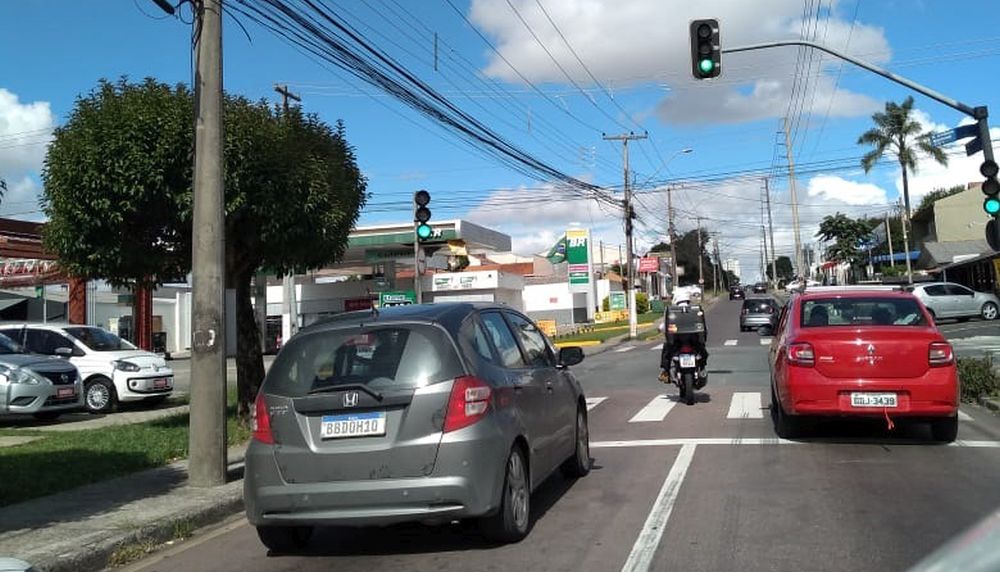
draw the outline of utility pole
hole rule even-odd
[[[631,188],[629,177],[628,142],[632,140],[639,140],[648,138],[648,134],[637,135],[631,132],[627,134],[611,136],[603,135],[604,140],[623,141],[623,171],[624,177],[623,181],[626,236],[627,274],[628,286],[629,322],[629,336],[632,340],[637,337],[636,293],[634,275],[632,230],[633,232],[633,211],[631,203]]]
[[[770,248],[772,271],[772,276],[775,286],[777,286],[778,281],[776,265],[776,253],[774,243],[774,238],[772,214],[769,190],[769,180],[764,177],[764,186],[768,225],[770,241]]]
[[[796,181],[794,171],[794,162],[788,121],[786,117],[783,126],[785,137],[786,157],[787,155],[789,174],[789,185],[792,215],[795,255],[796,270],[799,276],[805,277],[806,274],[803,263],[798,210]]]
[[[189,439],[189,483],[196,487],[218,486],[225,483],[227,462],[226,399],[224,256],[224,237],[222,34],[222,0],[192,0],[196,15],[194,26],[196,69],[195,79],[196,109],[193,208],[192,273],[193,307]]]
[[[722,264],[721,254],[719,248],[719,239],[717,234],[715,240],[715,252],[716,264],[718,265],[719,273],[721,276],[721,281],[723,288],[727,288],[727,283],[726,285],[727,278],[725,269]],[[718,285],[716,288],[718,292]]]
[[[298,309],[295,280],[295,275],[293,271],[283,276],[282,280],[283,292],[283,308],[288,318],[288,331],[282,333],[288,335],[282,339],[283,344],[296,334],[298,329]],[[290,111],[289,100],[301,103],[300,96],[291,92],[286,85],[282,85],[274,84],[274,91],[282,96],[282,101],[283,119],[287,121]]]
[[[702,289],[704,288],[703,263],[703,255],[701,217],[697,215],[696,219],[697,223],[698,253],[699,284]]]
[[[885,219],[887,238],[890,260],[891,267],[895,268],[894,258],[891,229],[890,220],[891,220],[889,215],[887,212]]]
[[[672,204],[672,186],[667,186],[668,210],[668,232],[670,241],[671,255],[671,288],[676,289],[678,285],[676,246],[676,240],[674,218],[674,212]]]
[[[903,205],[901,208],[901,215],[900,213],[902,231],[904,248],[904,256],[906,265],[907,279],[908,284],[912,284],[913,282],[912,268],[910,258],[910,246],[908,233],[909,217],[908,209]]]

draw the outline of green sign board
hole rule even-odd
[[[376,264],[399,258],[408,257],[412,260],[414,253],[412,248],[405,249],[393,248],[395,249],[379,250],[365,250],[365,260],[366,264]]]
[[[405,291],[392,291],[379,293],[379,307],[383,308],[393,306],[407,305],[416,304],[416,299],[415,292],[411,290]]]
[[[572,229],[566,231],[566,260],[568,264],[568,277],[571,292],[586,292],[590,291],[591,269],[589,257],[589,231],[581,229]]]
[[[609,304],[609,309],[612,311],[618,311],[625,310],[627,305],[625,292],[619,291],[614,291],[609,294],[610,299]]]

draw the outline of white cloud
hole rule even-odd
[[[964,140],[945,148],[949,155],[948,165],[941,165],[929,157],[921,155],[918,159],[916,172],[910,174],[908,182],[911,204],[911,208],[915,208],[921,197],[936,189],[945,188],[977,182],[981,182],[983,178],[979,172],[979,168],[983,160],[983,155],[978,153],[970,157],[965,155],[964,146],[969,140]],[[898,192],[902,195],[902,175],[898,174],[895,180],[895,185]],[[990,137],[995,140],[1000,139],[1000,128],[992,128]],[[942,131],[950,128],[940,124],[934,124],[934,131]],[[962,124],[968,123],[964,120]]]
[[[869,183],[860,183],[848,180],[838,176],[828,175],[819,175],[809,179],[807,193],[810,198],[818,198],[827,200],[833,203],[840,202],[847,205],[884,205],[889,202],[887,192],[876,185]]]
[[[650,83],[666,83],[671,91],[656,109],[659,117],[668,122],[742,122],[784,115],[792,88],[798,49],[791,47],[724,55],[722,77],[712,81],[693,80],[690,68],[689,21],[710,14],[719,18],[723,46],[745,45],[770,40],[799,38],[802,28],[802,4],[796,0],[757,0],[753,2],[662,0],[559,0],[546,0],[547,11],[592,73],[604,84],[619,87]],[[504,1],[472,0],[471,20],[496,40],[499,51],[524,76],[533,82],[570,83]],[[875,63],[887,62],[891,53],[882,29],[860,23],[853,24],[836,11],[825,11],[814,31],[819,42],[843,50],[850,36],[848,52],[864,54]],[[840,89],[834,95],[832,78],[815,75],[840,63],[831,57],[816,56],[804,110],[838,117],[864,115],[878,108],[878,103],[869,97]],[[594,84],[534,0],[513,0],[519,12],[573,80],[584,86]],[[519,74],[492,52],[484,73],[515,83],[522,83]]]
[[[45,156],[47,143],[51,137],[51,130],[56,122],[48,102],[21,103],[15,94],[0,87],[0,174],[9,180],[26,172],[37,172],[41,167]]]
[[[38,182],[29,176],[24,176],[16,180],[7,179],[7,189],[0,204],[0,217],[9,217],[21,220],[41,220],[45,218],[38,205],[38,200],[41,194],[42,188]]]

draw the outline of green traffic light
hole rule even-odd
[[[985,200],[983,206],[986,213],[991,215],[995,215],[1000,214],[1000,198],[994,197],[990,197]]]
[[[425,224],[419,224],[416,229],[416,233],[419,239],[423,240],[428,238],[432,235],[432,230],[430,226]]]
[[[707,74],[711,73],[714,69],[714,62],[710,59],[701,59],[699,62],[699,69],[703,74]]]

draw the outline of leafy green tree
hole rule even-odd
[[[794,276],[794,272],[792,262],[788,256],[780,256],[775,259],[775,264],[777,271],[778,279],[790,280]],[[767,270],[767,274],[770,279],[774,279],[772,268],[769,264]]]
[[[947,189],[943,188],[938,188],[923,196],[919,205],[916,210],[916,213],[920,213],[931,208],[935,202],[941,199],[958,194],[965,191],[966,187],[962,185],[958,185]]]
[[[60,264],[74,275],[122,284],[144,281],[154,284],[186,275],[190,267],[193,139],[194,135],[193,96],[185,86],[171,87],[151,79],[134,85],[123,79],[116,83],[102,81],[94,91],[78,100],[68,122],[57,130],[45,163],[43,207],[50,220],[46,233],[46,246],[59,256]],[[226,284],[236,292],[237,364],[240,414],[247,415],[264,373],[257,325],[252,308],[250,285],[253,274],[262,267],[278,275],[320,267],[342,257],[350,232],[367,197],[366,186],[340,122],[333,128],[314,116],[294,112],[285,117],[264,102],[252,102],[244,98],[226,96],[224,106]]]
[[[844,214],[839,212],[834,215],[827,215],[821,222],[816,237],[826,241],[831,241],[835,243],[827,248],[827,257],[836,261],[847,262],[853,265],[857,264],[861,256],[861,244],[866,240],[870,233],[869,227],[863,221],[851,218]]]
[[[679,285],[687,285],[698,284],[698,260],[701,256],[704,271],[710,279],[712,262],[706,250],[709,242],[708,232],[704,229],[700,229],[701,235],[701,248],[699,249],[698,229],[693,229],[680,237],[676,243],[677,264],[684,268],[684,275],[678,278]]]
[[[947,165],[947,157],[941,149],[933,145],[930,139],[931,133],[924,131],[921,124],[912,116],[914,101],[910,95],[901,105],[891,101],[885,103],[885,112],[877,112],[872,116],[875,126],[861,135],[857,141],[858,145],[865,145],[875,147],[863,156],[861,164],[866,173],[870,172],[877,162],[887,153],[891,153],[901,167],[904,205],[907,224],[910,219],[911,211],[908,183],[908,172],[916,172],[918,150],[942,165]],[[907,256],[908,281],[912,282],[912,273]],[[909,245],[904,240],[904,250],[909,253]]]
[[[643,314],[648,312],[650,308],[649,298],[647,294],[643,292],[636,292],[636,314]]]

